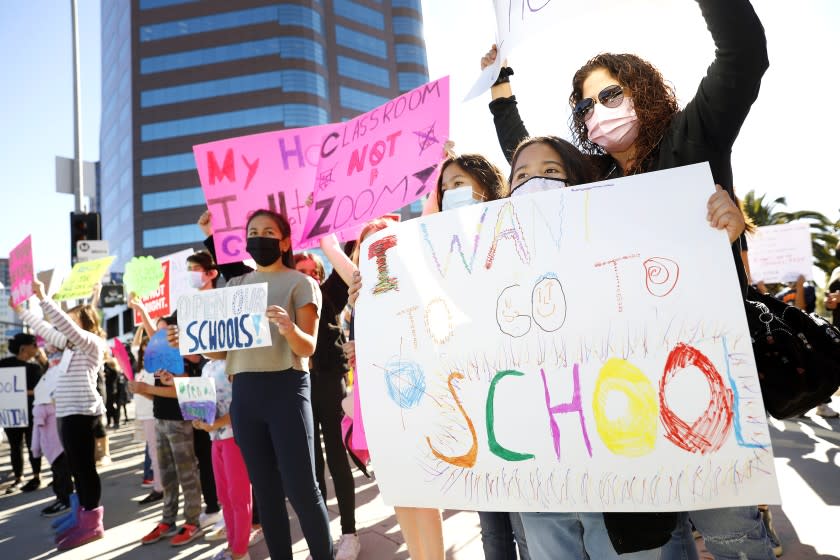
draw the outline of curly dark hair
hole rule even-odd
[[[583,83],[595,69],[603,68],[610,72],[626,90],[629,90],[640,125],[639,136],[635,143],[637,156],[625,173],[630,174],[645,171],[657,149],[659,143],[672,118],[679,110],[674,89],[670,83],[666,82],[658,69],[644,59],[632,54],[622,54],[602,53],[591,59],[576,72],[573,78],[573,89],[568,101],[573,109],[583,96],[582,91]],[[575,142],[582,152],[591,155],[606,155],[604,149],[589,140],[586,126],[582,118],[576,118],[573,114],[570,124]]]
[[[438,211],[442,210],[443,189],[442,187],[444,170],[451,164],[457,164],[472,178],[477,182],[479,187],[484,191],[486,201],[496,200],[507,196],[509,192],[509,186],[502,172],[491,161],[479,154],[464,154],[457,156],[451,156],[443,160],[437,182],[437,195]]]
[[[592,182],[597,179],[595,169],[589,159],[585,156],[571,143],[557,136],[539,136],[524,139],[518,144],[511,157],[511,174],[508,182],[512,185],[514,181],[514,172],[517,166],[517,161],[522,151],[530,145],[542,143],[552,148],[560,158],[567,175],[566,182],[568,186],[573,186]]]

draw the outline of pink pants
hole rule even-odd
[[[157,450],[157,438],[155,424],[155,418],[143,419],[142,423],[145,439],[148,445],[154,479],[154,491],[162,493],[163,489],[160,472]]]
[[[221,503],[226,527],[228,544],[234,555],[243,555],[247,552],[251,528],[252,514],[252,498],[250,482],[245,463],[240,450],[233,438],[212,441],[212,462],[218,498]]]

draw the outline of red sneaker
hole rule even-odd
[[[202,533],[201,529],[196,525],[185,523],[178,531],[176,535],[169,541],[172,546],[182,546],[200,537]]]
[[[175,534],[176,530],[174,524],[159,523],[152,531],[141,539],[141,544],[151,544],[159,541],[161,538]]]

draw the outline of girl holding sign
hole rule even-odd
[[[235,439],[241,450],[259,505],[264,534],[272,558],[292,558],[292,545],[285,499],[289,499],[297,514],[313,560],[332,560],[333,548],[326,508],[314,475],[313,430],[308,359],[315,351],[321,300],[320,290],[314,280],[294,269],[290,226],[285,217],[267,210],[258,210],[248,220],[246,249],[257,265],[256,270],[230,280],[228,287],[266,282],[268,286],[268,306],[266,313],[270,322],[271,346],[207,354],[212,359],[226,359],[226,374],[233,376],[233,397],[230,414]],[[176,329],[169,343],[178,345]]]
[[[95,466],[95,428],[105,410],[103,400],[96,388],[98,377],[107,348],[104,331],[100,326],[97,311],[90,305],[77,306],[66,313],[50,298],[45,295],[43,284],[36,280],[33,284],[33,292],[41,302],[44,315],[52,324],[34,316],[30,316],[30,326],[50,344],[58,348],[65,348],[66,370],[59,378],[54,393],[59,433],[70,468],[80,503],[76,525],[55,537],[58,550],[71,549],[100,538],[104,535],[103,518],[104,511],[101,505],[101,482]]]

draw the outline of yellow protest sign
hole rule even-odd
[[[111,265],[115,257],[109,256],[103,258],[85,262],[78,263],[74,265],[69,275],[53,298],[57,301],[84,298],[90,297],[94,285],[100,281]]]

